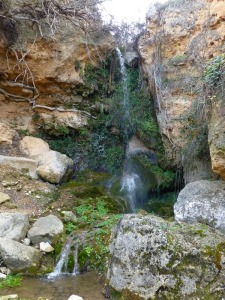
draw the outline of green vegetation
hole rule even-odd
[[[107,195],[103,187],[97,184],[98,181],[105,180],[105,174],[96,173],[96,177],[93,172],[88,172],[83,174],[76,180],[71,181],[63,185],[60,189],[62,191],[68,191],[73,197],[73,210],[77,217],[76,223],[68,222],[66,225],[66,230],[67,234],[72,234],[77,237],[77,242],[79,243],[78,262],[81,270],[92,269],[102,272],[105,270],[106,266],[107,258],[109,254],[108,245],[111,232],[111,228],[115,225],[121,216],[120,213],[123,209],[123,203],[116,200]],[[73,263],[71,260],[71,270]]]
[[[225,55],[224,53],[222,54],[217,56],[210,60],[206,66],[206,68],[204,74],[204,83],[212,89],[218,88],[218,87],[222,86],[224,78],[225,72]]]
[[[22,277],[19,275],[8,275],[7,274],[6,279],[4,279],[0,280],[0,289],[11,287],[15,287],[20,286],[22,281]]]

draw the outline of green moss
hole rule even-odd
[[[219,273],[222,269],[221,261],[222,257],[225,253],[225,243],[219,243],[221,244],[217,244],[215,247],[207,246],[205,249],[205,251],[206,255],[210,257],[215,266],[218,270]]]

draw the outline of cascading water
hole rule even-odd
[[[78,256],[78,250],[79,244],[74,237],[69,236],[61,252],[59,260],[54,269],[53,272],[49,273],[47,277],[50,280],[55,278],[61,275],[67,275],[65,274],[75,275],[79,274],[79,268],[77,254]],[[68,272],[68,267],[69,255],[71,254],[71,250],[74,246],[75,249],[73,253],[74,259],[74,266],[72,274]]]
[[[131,127],[130,109],[129,96],[128,81],[127,74],[124,59],[121,52],[118,47],[116,50],[119,59],[120,65],[121,80],[122,84],[123,94],[123,107],[124,111],[123,122],[124,126],[123,128],[126,147],[126,157],[123,166],[123,174],[121,180],[121,187],[120,191],[125,195],[128,201],[129,211],[133,212],[139,207],[138,202],[138,190],[142,188],[143,184],[141,179],[139,175],[136,171],[133,164],[132,159],[128,154],[128,146],[129,140],[132,134]]]

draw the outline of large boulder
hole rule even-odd
[[[207,224],[225,232],[225,181],[220,181],[200,180],[198,181],[192,182],[185,186],[185,188],[179,193],[177,201],[174,207],[174,211],[175,219],[178,221],[191,223],[195,222],[199,222]]]
[[[49,242],[50,244],[54,244],[54,241],[55,243],[57,237],[62,234],[64,229],[62,221],[57,217],[53,215],[49,215],[49,216],[39,218],[33,225],[31,229],[29,230],[28,234],[28,238],[31,240],[32,244],[39,244],[42,242]]]
[[[41,159],[39,162],[39,166],[37,169],[37,174],[43,179],[51,183],[56,184],[57,184],[69,178],[73,171],[73,160],[67,157],[67,156],[56,151],[52,151],[46,152],[48,153],[43,154]]]
[[[0,256],[3,261],[4,264],[14,273],[33,273],[37,271],[39,269],[41,257],[40,251],[37,250],[32,247],[28,246],[26,246],[20,243],[7,238],[0,238]]]
[[[41,139],[33,137],[27,136],[23,138],[20,144],[20,148],[22,152],[29,156],[29,158],[36,160],[38,164],[37,173],[42,179],[51,183],[57,184],[69,178],[73,171],[73,160],[68,157],[67,156],[56,151],[50,150],[49,146],[46,142]]]
[[[43,140],[42,139],[30,136],[26,136],[21,140],[20,145],[20,150],[30,158],[34,159],[38,161],[39,161],[39,156],[40,156],[49,151],[50,151],[49,145]]]
[[[0,155],[0,165],[5,164],[3,165],[8,165],[12,166],[12,167],[22,171],[25,173],[26,173],[33,178],[37,178],[37,175],[36,171],[37,167],[37,163],[35,160],[23,157],[16,157],[6,156]]]
[[[0,213],[0,238],[5,238],[20,241],[25,238],[29,228],[30,227],[28,217],[26,214],[20,213]]]
[[[193,226],[185,223],[169,222],[152,215],[148,215],[144,216],[136,214],[128,214],[123,216],[117,227],[112,232],[110,249],[111,257],[107,274],[107,280],[109,284],[112,298],[128,300],[133,299],[165,299],[169,300],[192,299],[221,299],[224,295],[224,291],[223,287],[225,278],[225,237],[221,232],[202,224],[196,224]]]

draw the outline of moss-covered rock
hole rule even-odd
[[[205,225],[199,224],[192,225],[184,224],[179,224],[175,222],[168,222],[158,217],[151,215],[144,215],[146,216],[131,214],[133,215],[124,215],[122,219],[114,230],[112,236],[112,242],[110,246],[111,258],[107,275],[109,285],[112,290],[113,299],[127,300],[140,299],[166,299],[170,300],[191,299],[221,299],[224,295],[224,289],[222,288],[225,276],[225,249],[224,245],[225,239],[223,234]]]

